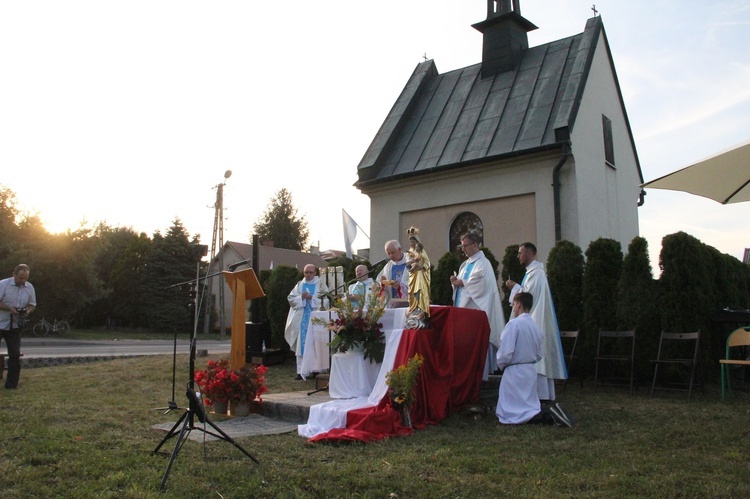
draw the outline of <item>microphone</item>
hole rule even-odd
[[[249,264],[251,260],[252,259],[249,259],[242,261],[232,264],[231,263],[228,267],[229,271],[233,271],[238,267],[242,265]]]
[[[371,265],[371,267],[370,272],[382,264],[386,263],[389,259],[388,257],[385,258]]]
[[[387,257],[377,262],[371,266],[366,275],[370,275],[374,270],[382,264],[388,261],[390,259]],[[349,285],[355,282],[360,278],[356,277],[355,278],[350,280],[345,283],[345,286],[348,288]]]

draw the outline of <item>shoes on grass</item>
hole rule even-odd
[[[574,423],[573,419],[571,415],[565,411],[559,403],[556,403],[549,407],[549,409],[554,419],[556,426],[562,426],[573,427]]]
[[[295,381],[303,380],[302,376],[299,374],[297,374],[296,378],[295,376]]]

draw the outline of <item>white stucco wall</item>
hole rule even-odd
[[[506,229],[518,234],[503,233],[502,238],[492,236],[491,232],[485,231],[485,245],[492,249],[496,257],[501,258],[509,240],[513,245],[532,239],[544,259],[555,242],[552,182],[552,171],[560,156],[559,150],[520,159],[514,159],[446,173],[438,173],[426,178],[410,179],[369,189],[365,193],[371,198],[371,218],[370,223],[373,260],[378,260],[384,254],[382,249],[386,240],[397,239],[405,246],[407,241],[406,231],[411,223],[408,213],[423,210],[436,210],[436,223],[420,227],[422,239],[432,258],[436,259],[449,249],[447,240],[450,223],[455,216],[465,211],[476,211],[470,206],[484,201],[532,195],[535,201],[532,213],[521,213],[510,211],[499,213],[488,213],[480,208],[476,210],[485,224],[492,222],[491,217],[520,217],[529,219],[534,227],[534,234],[528,235],[528,224],[505,224]],[[446,208],[455,212],[446,224]],[[418,217],[420,221],[425,219],[423,213]]]
[[[611,238],[619,241],[625,252],[631,240],[639,234],[637,205],[640,180],[623,110],[621,106],[603,39],[600,37],[575,124],[571,133],[572,150],[575,158],[575,175],[567,177],[576,185],[565,184],[562,191],[567,200],[576,202],[572,210],[577,213],[578,226],[573,226],[568,219],[564,225],[563,238],[576,241],[585,250],[590,242],[601,237]],[[602,124],[602,114],[611,120],[614,146],[615,166],[606,165]]]

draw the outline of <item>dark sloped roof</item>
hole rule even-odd
[[[282,265],[301,269],[307,264],[313,264],[317,267],[326,266],[326,262],[321,256],[282,248],[260,245],[259,248],[259,270],[266,270],[271,268],[271,263],[275,267]],[[227,265],[245,260],[251,260],[252,256],[252,244],[229,241],[224,244],[222,251],[224,251],[224,264]],[[212,261],[212,265],[218,265],[219,254]]]
[[[603,28],[599,16],[588,20],[584,33],[528,49],[516,69],[481,78],[481,63],[439,75],[433,60],[428,60],[418,65],[358,166],[358,187],[418,174],[559,147],[569,137],[592,60],[596,43]]]

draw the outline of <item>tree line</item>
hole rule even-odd
[[[653,278],[646,239],[634,237],[624,253],[619,242],[605,238],[592,241],[585,250],[568,241],[558,241],[545,262],[560,330],[581,330],[579,349],[584,371],[591,369],[599,329],[636,329],[638,372],[650,372],[650,360],[655,358],[660,331],[701,331],[701,356],[705,372],[719,372],[715,365],[723,353],[729,325],[713,321],[715,312],[722,309],[750,309],[750,267],[681,231],[664,237],[658,264],[660,276]],[[156,331],[192,331],[191,290],[203,295],[190,287],[197,274],[204,275],[206,262],[197,262],[189,247],[200,242],[199,236],[190,236],[177,217],[165,232],[158,231],[151,235],[105,224],[56,234],[48,233],[37,216],[19,213],[13,192],[0,186],[0,268],[8,277],[17,263],[30,264],[39,304],[36,315],[68,320],[75,328],[97,328],[146,329]],[[307,243],[307,223],[293,207],[291,196],[284,188],[278,192],[254,230],[281,247],[300,250]],[[287,294],[302,277],[299,270],[278,265],[273,271],[261,271],[259,278],[267,297],[261,300],[261,320],[268,320],[271,330],[270,347],[284,348],[283,331],[288,309]],[[434,304],[450,305],[452,293],[448,277],[460,267],[463,256],[447,251],[433,268],[431,296]],[[516,258],[517,244],[505,248],[500,262],[489,248],[482,248],[503,282],[509,278],[519,283],[525,271]],[[341,256],[327,264],[344,267],[346,281],[353,279],[355,266],[360,263]],[[503,304],[508,318],[510,311],[507,302]]]
[[[38,304],[34,316],[68,320],[75,328],[113,327],[165,331],[190,330],[191,321],[189,284],[179,285],[196,277],[196,261],[187,250],[190,244],[199,242],[197,237],[191,238],[179,219],[175,219],[163,235],[160,230],[151,235],[128,228],[111,226],[102,223],[92,228],[81,228],[57,234],[48,232],[37,215],[22,213],[18,209],[15,194],[9,189],[0,186],[0,268],[8,278],[16,264],[25,263],[31,267],[30,281],[35,287]]]

